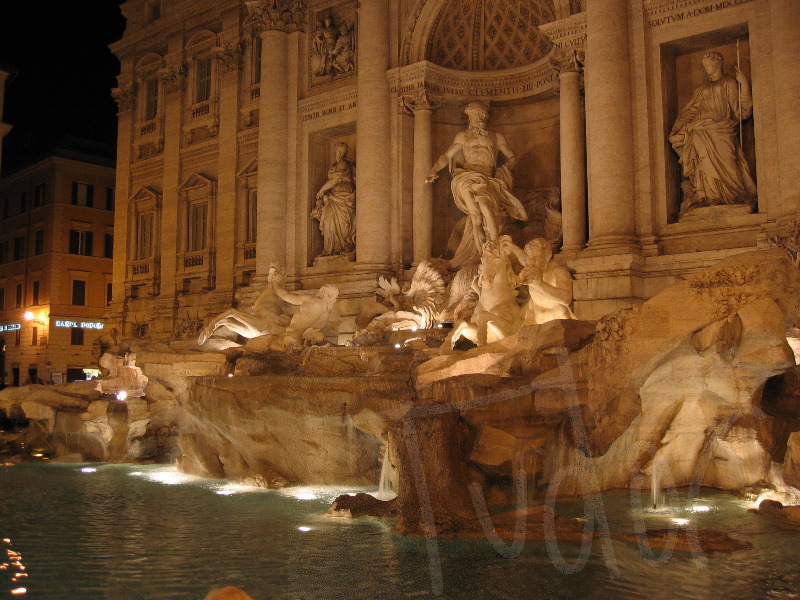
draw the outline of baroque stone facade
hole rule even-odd
[[[793,26],[800,21],[800,6],[791,0],[520,0],[515,2],[431,0],[362,0],[356,14],[354,1],[172,0],[154,20],[145,0],[129,0],[122,6],[129,23],[124,38],[112,46],[122,65],[118,84],[119,124],[114,300],[109,315],[129,336],[145,328],[149,336],[195,336],[200,323],[254,297],[266,284],[270,263],[286,268],[288,289],[313,289],[335,282],[340,291],[340,340],[355,331],[354,316],[372,299],[377,275],[408,281],[420,261],[447,255],[464,214],[453,200],[447,168],[433,184],[423,180],[436,159],[464,126],[463,107],[476,100],[489,104],[489,130],[503,135],[516,155],[512,194],[523,201],[530,220],[520,225],[528,237],[558,238],[555,260],[574,273],[575,314],[593,320],[624,306],[645,301],[685,274],[698,271],[731,254],[766,246],[800,207],[800,156],[795,150],[800,134],[800,44]],[[688,155],[675,151],[672,128],[680,118],[688,122],[694,98],[714,76],[728,86],[730,102],[712,120],[729,128],[719,139],[758,188],[751,205],[699,202],[683,210]],[[312,216],[320,190],[327,186],[343,143],[354,166],[353,237],[333,245]],[[712,52],[723,58],[722,74],[705,72],[703,57]]]

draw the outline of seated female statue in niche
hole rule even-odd
[[[694,91],[692,99],[682,110],[669,135],[669,140],[679,156],[683,171],[683,200],[680,210],[681,217],[694,208],[717,205],[753,204],[756,197],[756,187],[738,141],[740,119],[749,118],[752,114],[752,100],[749,82],[741,70],[736,66],[734,77],[723,72],[723,56],[717,52],[707,52],[702,59],[703,67],[710,78]]]
[[[470,102],[464,111],[469,121],[467,129],[457,134],[449,149],[439,157],[426,177],[428,183],[435,181],[440,170],[449,165],[453,176],[451,188],[456,206],[468,216],[462,239],[450,263],[453,268],[480,259],[481,250],[486,242],[495,240],[501,235],[507,216],[525,222],[528,216],[523,204],[511,192],[513,183],[511,171],[517,161],[503,134],[487,129],[488,110],[482,102]],[[499,153],[505,158],[505,163],[498,166]]]
[[[321,233],[323,237],[323,253],[318,256],[331,256],[353,254],[355,247],[355,163],[347,158],[349,147],[345,142],[337,142],[336,147],[336,158],[327,173],[328,179],[316,194],[316,204],[309,216],[318,220]]]

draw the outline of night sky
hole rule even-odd
[[[0,63],[15,67],[19,74],[7,90],[3,121],[14,126],[4,140],[2,166],[4,174],[34,160],[66,136],[73,136],[114,145],[116,141],[116,106],[110,94],[111,88],[115,87],[120,65],[108,48],[109,44],[121,38],[125,23],[119,7],[123,0],[0,0]]]

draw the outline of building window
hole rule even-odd
[[[93,185],[77,182],[73,182],[72,187],[72,204],[80,206],[93,207]]]
[[[188,251],[192,252],[206,249],[207,245],[207,228],[208,202],[195,202],[190,205],[189,210],[189,224]]]
[[[253,84],[259,84],[261,80],[262,56],[262,40],[260,36],[256,36],[253,46],[253,71],[252,78]]]
[[[154,0],[146,4],[146,16],[147,22],[152,22],[161,18],[161,0]]]
[[[38,343],[38,327],[34,326],[33,328],[32,326],[32,345],[37,347]]]
[[[23,300],[23,288],[22,284],[17,284],[15,288],[15,308],[21,308]]]
[[[15,332],[15,346],[19,347],[21,344],[21,331],[22,330],[18,329]]]
[[[138,215],[137,224],[137,235],[136,260],[145,260],[151,258],[153,254],[153,234],[154,212],[143,213]]]
[[[77,327],[71,327],[71,345],[84,345],[84,329]]]
[[[24,191],[20,193],[20,213],[24,213],[27,209],[27,193],[28,192]]]
[[[113,235],[106,233],[104,236],[104,258],[113,258]]]
[[[32,305],[40,305],[40,280],[36,280],[32,282]]]
[[[86,306],[86,282],[82,280],[72,280],[72,300],[71,304],[75,306]]]
[[[211,95],[211,82],[212,60],[210,57],[198,59],[196,62],[196,92],[195,103],[201,103],[207,101]]]
[[[106,188],[106,210],[110,211],[114,211],[115,207],[115,188],[110,188]]]
[[[44,205],[46,200],[45,195],[45,184],[39,184],[34,187],[34,195],[33,206],[38,207]]]
[[[13,260],[22,260],[25,256],[25,239],[23,235],[14,239],[14,245]]]
[[[34,254],[38,256],[39,255],[43,254],[44,236],[44,230],[38,230],[35,232],[34,249]]]
[[[8,243],[5,241],[0,242],[0,264],[4,264],[8,262]]]
[[[149,121],[155,119],[158,113],[158,79],[155,77],[147,79],[144,83],[144,120]]]
[[[70,230],[69,253],[88,256],[92,256],[93,237],[93,233],[89,231]]]
[[[257,239],[257,191],[253,189],[249,191],[247,210],[247,219],[246,242],[251,243],[255,243]]]
[[[112,287],[112,283],[107,283],[106,286],[106,305],[109,307],[112,301],[112,293],[113,289]]]

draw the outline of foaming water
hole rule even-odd
[[[347,489],[328,487],[300,487],[276,491],[183,475],[168,467],[85,464],[77,465],[24,465],[0,469],[0,557],[8,566],[0,571],[0,596],[56,600],[200,599],[211,588],[237,584],[257,599],[308,600],[434,598],[426,542],[392,535],[389,520],[330,518],[324,513],[332,499]],[[754,545],[751,550],[706,555],[706,567],[688,553],[675,551],[666,563],[657,567],[644,561],[636,544],[614,541],[611,547],[620,576],[612,580],[600,543],[595,542],[587,565],[574,576],[557,570],[543,542],[528,542],[520,557],[505,560],[484,539],[438,541],[444,592],[439,598],[472,600],[518,598],[549,599],[613,598],[617,599],[800,598],[800,533],[780,531],[759,515],[747,513],[745,504],[726,494],[708,494],[669,514],[649,514],[644,507],[632,509],[628,494],[605,494],[603,501],[612,533],[633,531],[632,518],[637,513],[649,527],[667,527],[669,519],[686,519],[700,527],[739,534]],[[585,516],[582,502],[561,503],[557,510],[569,518]],[[580,546],[559,543],[559,549],[568,563],[578,560]]]

